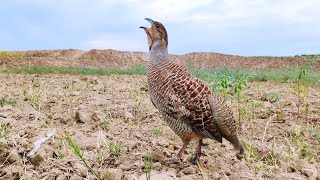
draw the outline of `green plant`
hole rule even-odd
[[[1,96],[0,99],[0,106],[3,107],[6,101],[7,96]]]
[[[255,146],[242,140],[241,143],[246,152],[245,160],[250,163],[254,163],[260,161],[262,158],[260,154]]]
[[[8,125],[6,124],[4,124],[0,122],[0,138],[5,138],[7,136],[8,132]]]
[[[12,106],[16,106],[16,105],[18,101],[19,97],[15,96],[16,97],[13,97],[7,100],[7,103]]]
[[[151,172],[153,164],[153,160],[151,156],[146,156],[144,160],[144,164],[146,172],[146,179],[149,180],[150,180],[151,176]]]
[[[67,132],[66,131],[64,132],[65,138],[67,142],[71,147],[75,155],[77,156],[87,169],[95,175],[97,179],[101,180],[104,179],[102,175],[101,175],[96,171],[92,168],[92,167],[86,160],[83,154],[80,149],[70,136],[69,136]]]
[[[313,137],[314,138],[319,141],[320,141],[320,132],[318,131],[314,128],[309,128],[309,132]]]
[[[228,86],[229,88],[228,80],[227,76],[223,76],[220,80],[220,85],[222,89],[224,99],[225,97],[226,99],[227,92]]]
[[[282,97],[280,93],[276,92],[270,92],[266,94],[266,97],[268,101],[272,103],[275,102],[279,101]]]
[[[233,90],[236,95],[237,102],[238,116],[238,126],[241,127],[241,115],[244,109],[242,108],[241,107],[241,100],[243,99],[242,94],[243,88],[247,86],[247,82],[249,77],[249,75],[243,75],[236,79],[233,89]]]
[[[111,156],[114,156],[118,157],[120,155],[121,149],[122,146],[120,142],[110,142],[109,145],[109,151],[111,154]]]
[[[302,141],[302,132],[300,128],[291,128],[293,129],[288,129],[286,130],[287,138],[288,136],[291,140],[293,142],[297,145],[299,145]]]
[[[153,132],[156,137],[160,137],[161,136],[163,131],[161,127],[155,127],[153,131]]]
[[[304,83],[303,80],[304,79],[309,75],[309,71],[311,70],[313,66],[318,60],[319,59],[312,59],[314,60],[310,60],[306,63],[297,69],[293,68],[290,69],[295,72],[296,72],[295,83],[296,85],[294,89],[297,95],[298,102],[297,103],[297,114],[300,115],[300,108],[304,101],[304,97],[301,95],[306,95],[308,92],[308,84]],[[306,109],[306,112],[308,112],[308,109]],[[307,106],[306,108],[308,108]]]
[[[108,129],[109,125],[109,119],[106,117],[104,117],[103,120],[103,127],[104,129]]]
[[[274,149],[275,143],[273,143],[272,146],[271,152],[270,150],[266,155],[262,157],[262,161],[269,165],[274,165],[272,166],[278,165],[280,164],[280,160],[278,156],[275,154]]]
[[[311,163],[314,162],[315,158],[314,152],[312,150],[309,146],[305,145],[304,144],[300,150],[299,155],[299,159],[304,159]]]

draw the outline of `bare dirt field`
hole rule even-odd
[[[287,83],[257,82],[249,83],[244,92],[245,100],[238,105],[233,95],[228,95],[228,103],[232,106],[236,119],[241,112],[241,118],[237,121],[240,126],[240,138],[246,151],[246,157],[241,161],[236,158],[230,144],[226,141],[222,144],[207,140],[208,145],[203,148],[205,156],[201,157],[202,173],[197,165],[192,165],[189,161],[196,145],[192,143],[184,157],[183,162],[179,164],[170,164],[170,157],[176,153],[182,144],[179,138],[166,126],[157,110],[153,107],[149,100],[147,85],[145,76],[110,75],[106,76],[32,75],[0,74],[0,90],[1,94],[0,105],[0,179],[95,179],[94,175],[82,164],[65,139],[66,131],[80,148],[86,160],[98,174],[105,174],[110,179],[145,179],[145,164],[147,157],[151,157],[153,162],[151,179],[201,179],[205,176],[210,179],[320,179],[320,87],[309,87],[300,108],[300,115],[297,114],[297,98],[292,84]],[[53,136],[47,138],[33,156],[29,156],[30,151],[34,148],[34,142],[53,132]]]

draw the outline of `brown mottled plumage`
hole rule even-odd
[[[196,151],[196,155],[192,162],[195,163],[201,155],[201,151],[202,139],[207,138],[214,139],[221,143],[223,137],[233,144],[238,152],[236,154],[238,158],[242,158],[244,151],[237,137],[236,127],[232,112],[221,97],[213,93],[209,90],[208,86],[188,72],[186,68],[172,62],[167,58],[168,54],[167,48],[168,44],[168,39],[165,27],[159,22],[146,18],[151,24],[151,28],[141,27],[146,31],[149,46],[150,60],[148,66],[148,78],[150,98],[155,107],[162,113],[164,119],[169,126],[182,140],[184,144],[177,154],[177,158],[180,158],[190,141],[195,140],[199,141]]]

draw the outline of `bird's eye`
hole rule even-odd
[[[157,25],[156,24],[156,28],[159,29],[159,26]]]

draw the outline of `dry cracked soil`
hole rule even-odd
[[[239,136],[246,152],[244,160],[238,160],[235,156],[231,146],[226,140],[222,144],[209,140],[205,141],[208,145],[203,148],[204,154],[200,160],[201,169],[196,165],[192,165],[190,161],[196,144],[192,143],[185,154],[181,163],[175,164],[170,163],[170,159],[178,150],[182,144],[180,140],[166,125],[162,120],[161,116],[149,101],[148,88],[145,76],[112,75],[106,76],[38,75],[0,74],[1,85],[0,128],[0,179],[54,179],[58,180],[71,179],[96,179],[93,173],[86,168],[73,151],[67,142],[65,133],[69,134],[80,149],[85,159],[94,171],[110,179],[146,179],[146,170],[145,165],[146,159],[151,158],[153,163],[151,173],[151,179],[201,179],[205,177],[209,179],[320,179],[319,169],[320,165],[320,87],[309,87],[300,108],[301,114],[297,114],[297,97],[292,83],[255,82],[249,83],[243,94],[245,100],[238,105],[233,95],[228,95],[228,102],[234,112],[237,121],[240,128]],[[29,154],[35,146],[34,142],[47,137],[33,155]]]

